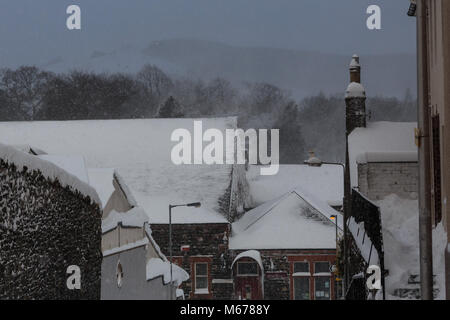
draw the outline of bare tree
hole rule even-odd
[[[0,82],[0,89],[4,92],[6,100],[10,107],[15,109],[17,113],[21,114],[24,120],[34,120],[37,113],[41,108],[47,87],[48,82],[55,76],[52,73],[41,71],[37,68],[33,66],[23,66],[16,70],[7,69],[2,71]]]

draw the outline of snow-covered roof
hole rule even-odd
[[[225,192],[230,182],[231,165],[174,165],[171,160],[171,150],[178,142],[171,142],[171,134],[175,129],[184,128],[191,132],[193,144],[194,140],[193,127],[194,119],[136,119],[134,120],[107,120],[61,121],[5,122],[0,122],[0,138],[2,142],[10,144],[29,144],[45,150],[50,154],[78,154],[84,157],[88,168],[115,168],[131,191],[142,203],[141,207],[148,213],[151,223],[153,216],[157,222],[167,214],[168,203],[202,202],[202,209],[209,208],[211,212],[218,211],[218,200]],[[223,130],[236,127],[236,117],[196,119],[203,122],[203,131],[212,128]],[[204,214],[201,222],[217,221],[217,216]],[[200,218],[198,210],[186,212],[199,222]],[[174,218],[178,219],[183,209],[178,207]],[[183,216],[185,221],[189,220],[189,216]]]
[[[148,217],[144,210],[139,207],[135,207],[124,213],[120,213],[113,210],[110,213],[106,218],[102,220],[102,233],[105,233],[116,228],[120,224],[125,227],[131,227],[142,228],[147,221],[148,223]]]
[[[331,165],[325,164],[319,167],[315,167],[306,165],[280,165],[278,173],[272,176],[264,176],[259,174],[259,166],[250,166],[247,175],[252,201],[256,206],[268,201],[272,200],[299,186],[308,193],[313,194],[321,200],[333,206],[342,204],[343,194],[343,167],[339,165]]]
[[[73,175],[56,165],[48,161],[21,151],[13,147],[5,145],[0,143],[0,159],[1,159],[8,163],[13,163],[21,171],[26,166],[30,171],[37,170],[45,177],[52,180],[58,180],[63,187],[68,187],[75,191],[78,191],[85,196],[90,197],[91,201],[101,204],[100,199],[94,188],[82,181],[77,176]]]
[[[376,160],[372,162],[404,162],[417,161],[417,148],[414,141],[414,129],[418,124],[414,122],[369,122],[366,128],[357,128],[348,136],[350,165],[351,181],[352,187],[357,186],[357,162],[363,163],[372,160]]]
[[[232,226],[232,236],[230,237],[229,244],[230,249],[332,249],[336,248],[336,243],[335,224],[329,220],[331,215],[338,215],[340,214],[324,202],[303,190],[297,188],[271,201],[265,203],[247,212],[236,222]]]
[[[171,281],[170,263],[161,259],[157,258],[152,258],[147,262],[146,269],[146,276],[147,280],[151,280],[157,277],[162,276],[163,278],[164,284],[169,284]],[[182,282],[189,280],[189,274],[183,269],[178,266],[174,263],[172,263],[172,280],[177,286],[181,286]]]
[[[137,241],[130,243],[128,243],[119,247],[115,247],[111,249],[106,250],[102,252],[104,258],[105,257],[106,257],[114,254],[133,249],[147,245],[149,243],[149,239],[146,237],[143,238]]]
[[[50,162],[54,164],[80,179],[82,181],[89,184],[88,174],[87,171],[84,159],[81,155],[52,155],[46,154],[44,155],[38,155],[38,157],[42,159]]]
[[[113,184],[114,174],[114,169],[110,168],[88,168],[87,170],[88,172],[89,184],[95,188],[102,202],[104,209],[115,189]]]

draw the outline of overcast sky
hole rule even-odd
[[[0,64],[4,65],[12,62],[24,64],[67,54],[83,54],[98,50],[115,49],[128,44],[144,47],[154,40],[177,38],[192,38],[219,41],[233,45],[287,48],[330,53],[349,54],[356,52],[361,54],[406,53],[415,53],[415,19],[406,15],[410,0],[83,0],[79,1],[55,0],[0,0]],[[66,7],[71,4],[78,4],[82,11],[82,31],[69,31],[66,27]],[[382,10],[382,31],[371,31],[366,28],[366,9],[371,4],[379,4]]]

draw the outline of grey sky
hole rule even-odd
[[[173,38],[192,38],[218,41],[241,46],[255,46],[287,48],[330,53],[351,54],[356,51],[361,54],[404,53],[415,53],[415,19],[406,16],[409,0],[403,0],[83,0],[79,1],[55,0],[0,0],[0,65],[15,63],[25,64],[65,55],[87,54],[93,51],[115,49],[127,44],[145,46],[153,40]],[[379,4],[382,9],[382,31],[370,31],[365,27],[366,15],[365,11],[369,4]],[[65,12],[68,4],[79,4],[82,10],[82,31],[68,31],[65,26],[67,16]]]

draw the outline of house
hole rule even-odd
[[[163,276],[171,270],[166,258],[160,251],[151,234],[151,230],[148,224],[148,218],[143,209],[138,206],[131,192],[117,172],[113,169],[103,168],[94,168],[86,169],[84,157],[77,155],[55,155],[43,154],[38,157],[54,164],[95,188],[98,192],[102,205],[102,243],[101,247],[103,255],[102,268],[101,299],[111,300],[116,299],[176,299],[176,289],[183,281],[187,280],[188,276],[185,271],[175,266],[175,288],[171,290],[170,280]],[[154,261],[158,261],[160,265],[153,267]]]
[[[54,154],[71,152],[83,155],[87,167],[89,183],[98,189],[103,201],[103,288],[109,288],[103,297],[124,298],[121,292],[137,287],[130,295],[134,297],[145,289],[143,283],[129,278],[130,273],[142,274],[147,260],[147,279],[152,279],[157,274],[161,275],[158,286],[171,282],[167,258],[172,252],[175,278],[187,299],[273,298],[278,299],[300,298],[325,299],[335,298],[334,276],[331,272],[336,256],[336,226],[330,220],[330,215],[339,215],[331,206],[338,208],[342,205],[342,167],[334,165],[311,167],[304,165],[282,165],[276,176],[261,176],[256,166],[234,165],[174,165],[170,157],[172,149],[171,133],[178,128],[192,130],[194,119],[147,119],[143,120],[126,120],[0,123],[0,133],[5,140],[18,144],[27,142]],[[247,244],[258,242],[259,234],[242,232],[247,220],[253,227],[253,219],[258,221],[255,226],[272,226],[291,231],[285,233],[292,236],[277,248],[274,244],[261,247],[256,245],[242,245],[241,239],[254,239]],[[240,268],[247,259],[251,259],[255,250],[260,255],[262,267],[256,269],[260,277],[251,293],[246,292]],[[223,130],[236,128],[236,118],[202,118],[203,129],[214,128]],[[312,240],[304,234],[299,237],[297,230],[315,229],[321,235]],[[169,246],[169,205],[181,205],[172,209],[172,251]],[[273,213],[267,215],[262,211],[270,204],[274,204]],[[293,218],[279,224],[271,223],[280,217]],[[183,205],[192,202],[201,202],[200,208]],[[294,290],[297,281],[303,290]],[[306,277],[305,261],[310,273]],[[278,284],[282,284],[283,290],[276,290]],[[14,134],[18,129],[22,132],[21,136]],[[152,289],[159,288],[156,284],[149,285]],[[182,268],[188,272],[189,278],[183,273]],[[305,280],[311,285],[305,289]],[[259,214],[264,215],[265,219],[259,219]]]
[[[107,211],[123,213],[138,207],[143,209],[147,215],[153,238],[160,246],[163,254],[169,256],[168,204],[180,204],[201,201],[201,208],[178,207],[173,210],[173,260],[189,273],[190,279],[182,284],[186,298],[231,298],[233,291],[233,284],[230,280],[227,246],[230,225],[229,220],[244,208],[245,180],[245,173],[242,165],[174,165],[170,157],[174,143],[171,140],[172,132],[178,128],[193,129],[194,119],[141,119],[136,120],[65,121],[17,122],[0,123],[0,134],[3,140],[16,144],[27,143],[43,149],[52,154],[66,154],[69,149],[71,153],[83,155],[88,168],[115,168],[118,179],[114,182],[116,195],[114,200],[105,204],[104,218],[108,218]],[[202,119],[203,129],[214,128],[221,130],[236,128],[236,117]],[[138,242],[137,234],[143,235],[146,229],[131,230],[129,225],[125,232],[133,232],[133,238]],[[119,225],[119,227],[107,231],[121,234],[126,230]],[[127,274],[124,269],[124,284]],[[136,200],[131,200],[130,193]]]
[[[234,296],[238,299],[274,299],[327,300],[336,298],[337,289],[332,266],[336,265],[336,244],[338,233],[341,234],[342,222],[341,214],[332,208],[341,206],[343,193],[343,174],[342,167],[338,165],[324,165],[320,167],[313,167],[306,165],[280,165],[278,174],[273,176],[262,176],[258,174],[259,170],[258,166],[249,166],[247,173],[250,201],[256,206],[247,212],[233,224],[229,244],[230,255],[234,259],[231,266],[234,285]],[[340,220],[337,227],[331,219],[334,215]]]
[[[450,207],[447,203],[450,196],[450,176],[448,168],[450,156],[450,120],[448,116],[450,105],[450,2],[443,0],[423,0],[418,2],[416,11],[418,35],[417,39],[418,73],[418,116],[417,144],[419,148],[420,178],[420,192],[421,244],[421,282],[424,299],[432,299],[433,263],[436,259],[445,259],[445,277],[446,299],[450,299]]]
[[[366,122],[365,91],[361,90],[356,94],[350,90],[356,83],[352,83],[347,92],[347,138],[348,184],[351,191],[349,199],[347,226],[351,237],[347,249],[349,255],[348,274],[350,282],[347,288],[347,298],[367,298],[369,294],[366,284],[366,271],[369,265],[378,265],[381,269],[382,290],[377,290],[376,299],[417,299],[421,297],[419,285],[420,278],[419,271],[419,179],[418,152],[415,144],[414,133],[418,123],[394,122]],[[434,292],[436,298],[442,298],[444,291],[444,260],[436,257],[434,264],[435,285]],[[437,241],[434,250],[442,250],[441,245]],[[442,236],[443,228],[434,236]]]
[[[20,150],[14,147],[0,144],[0,227],[2,235],[0,239],[0,298],[5,299],[100,299],[100,280],[102,256],[101,251],[101,202],[95,190],[84,181],[48,161],[29,153],[33,149],[27,148]]]

